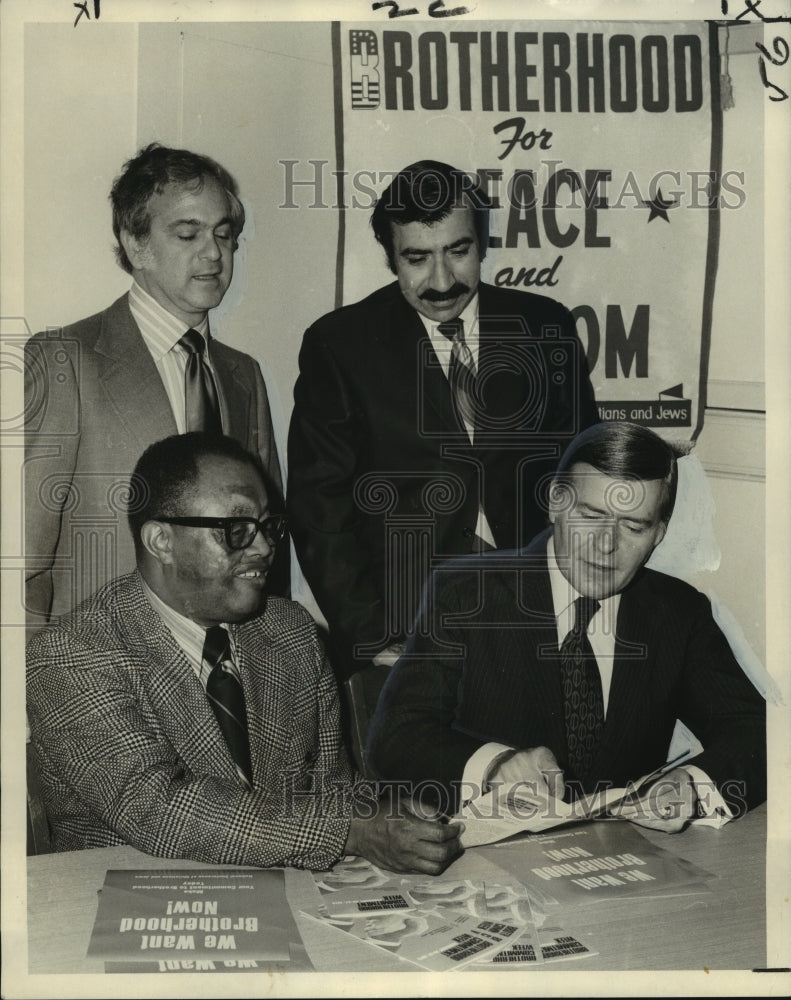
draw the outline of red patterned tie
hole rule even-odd
[[[578,780],[584,781],[591,767],[592,761],[601,739],[604,722],[604,709],[600,673],[587,634],[587,627],[601,605],[594,598],[580,597],[575,602],[575,621],[572,629],[565,638],[560,648],[561,670],[569,766]]]
[[[232,656],[228,632],[221,626],[214,626],[207,629],[204,644],[203,659],[213,667],[205,688],[219,725],[237,768],[240,778],[248,789],[252,789],[252,772],[245,703],[242,686],[232,672],[224,668],[223,664],[231,660]]]

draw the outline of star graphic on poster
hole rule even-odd
[[[670,221],[667,213],[668,209],[675,207],[678,203],[673,200],[666,200],[663,196],[660,188],[658,188],[656,195],[652,201],[643,201],[643,206],[650,209],[650,213],[647,222],[650,223],[655,218],[663,218],[666,222]]]

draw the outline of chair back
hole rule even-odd
[[[342,690],[345,703],[346,717],[345,729],[350,752],[356,766],[365,778],[374,778],[367,761],[365,750],[370,722],[375,710],[379,694],[391,670],[389,665],[370,665],[351,676],[344,682]]]
[[[39,771],[38,759],[32,743],[28,742],[26,746],[27,806],[27,855],[52,853],[51,836],[50,829],[43,800],[42,787]]]

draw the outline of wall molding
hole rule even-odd
[[[747,412],[738,410],[712,409],[706,408],[703,429],[698,439],[695,450],[707,474],[718,478],[765,483],[766,475],[765,446],[765,414],[760,412]]]
[[[708,378],[707,383],[707,408],[725,409],[761,412],[765,412],[765,383],[761,381],[730,379]]]

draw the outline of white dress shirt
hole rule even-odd
[[[142,590],[151,605],[184,653],[205,691],[213,667],[203,659],[203,648],[207,629],[181,614],[161,600],[141,576]],[[232,636],[228,631],[232,658],[223,662],[223,669],[231,673],[241,685],[242,681],[236,660],[236,652]]]
[[[209,324],[206,316],[198,326],[190,327],[165,309],[135,281],[130,288],[129,297],[130,310],[161,377],[175,420],[178,433],[186,433],[186,421],[185,374],[189,352],[177,343],[188,329],[195,329],[203,338],[206,345],[202,358],[212,372],[219,397],[219,388],[209,349]]]

